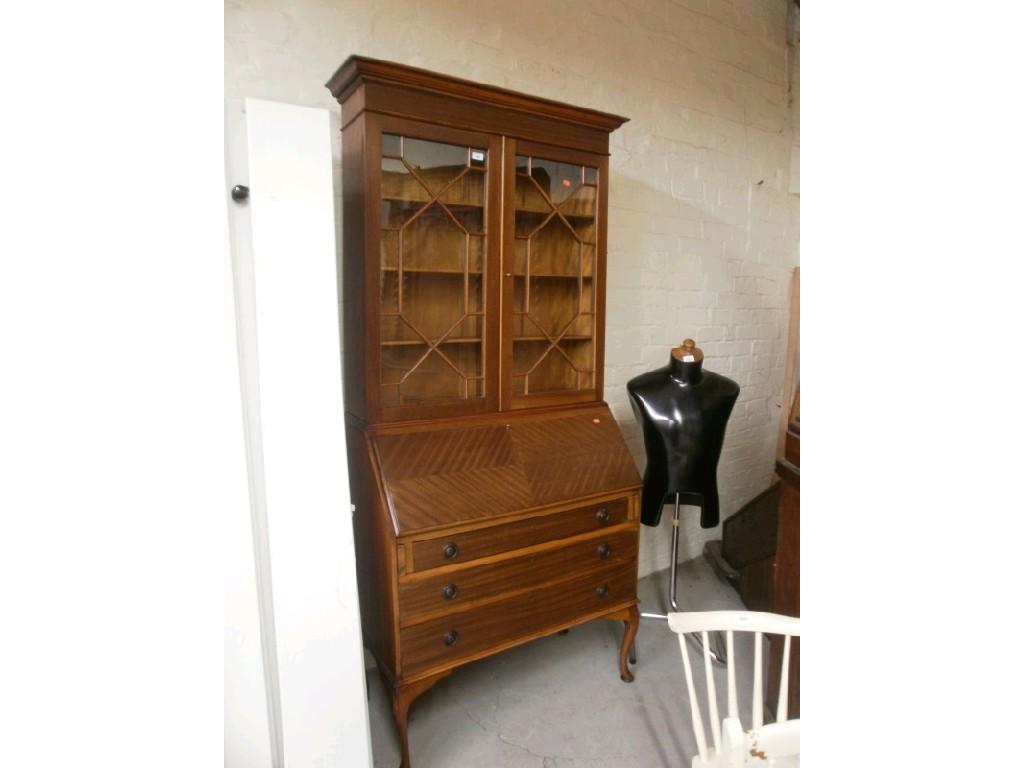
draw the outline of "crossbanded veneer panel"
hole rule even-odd
[[[373,439],[380,461],[381,472],[398,535],[481,520],[639,486],[637,468],[606,405],[596,407],[579,409],[563,415],[516,413],[497,423],[460,427],[439,424],[437,429],[413,428],[376,434]]]

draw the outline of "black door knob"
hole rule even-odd
[[[232,199],[237,202],[241,202],[247,200],[249,195],[249,188],[244,185],[236,185],[232,188],[231,193]]]
[[[449,583],[442,586],[442,595],[445,600],[451,600],[455,598],[458,592],[456,585]]]
[[[445,645],[450,647],[455,644],[458,638],[458,634],[456,630],[448,630],[443,636],[443,641]]]
[[[452,560],[456,558],[458,554],[458,548],[455,543],[448,542],[442,549],[442,554],[445,559]]]
[[[596,594],[599,598],[603,598],[607,596],[608,590],[607,586],[603,584],[598,586],[596,590]]]
[[[610,554],[611,550],[610,546],[606,543],[603,543],[598,546],[597,551],[599,558],[604,559],[608,558]]]
[[[603,523],[608,521],[610,515],[609,510],[605,507],[598,509],[596,514],[596,518],[598,521]]]

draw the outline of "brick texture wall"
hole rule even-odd
[[[606,396],[640,468],[644,465],[642,441],[624,387],[632,376],[667,363],[670,348],[687,336],[695,338],[706,354],[705,367],[736,379],[742,390],[729,426],[719,472],[723,517],[768,486],[772,477],[783,372],[791,269],[798,264],[798,10],[790,0],[407,0],[225,0],[225,87],[228,98],[248,96],[328,108],[333,112],[335,155],[340,158],[339,108],[322,84],[351,52],[388,59],[627,116],[632,120],[612,136],[607,301]],[[641,576],[668,565],[669,513],[659,529],[644,529],[641,538]],[[700,529],[695,508],[684,509],[680,559],[698,556],[705,540],[721,534]]]

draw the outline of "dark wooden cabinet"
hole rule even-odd
[[[364,637],[392,691],[393,711],[408,766],[407,713],[413,699],[459,665],[597,617],[626,623],[619,655],[620,677],[632,680],[626,657],[638,620],[636,601],[639,474],[603,398],[604,319],[607,223],[608,135],[624,118],[363,57],[351,57],[327,84],[342,105],[343,259],[341,267],[346,417]]]

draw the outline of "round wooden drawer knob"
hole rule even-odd
[[[443,641],[445,645],[450,647],[455,644],[459,636],[457,630],[448,630],[443,636]]]
[[[609,521],[610,514],[608,508],[604,507],[599,509],[596,514],[597,521],[603,523]]]
[[[606,543],[601,543],[597,549],[597,553],[600,559],[606,559],[610,556],[611,550],[610,546]]]
[[[456,585],[449,583],[442,586],[442,595],[445,600],[452,600],[457,596],[458,592]]]
[[[442,554],[445,559],[452,560],[458,556],[458,548],[456,544],[449,542],[442,547]]]
[[[596,590],[596,595],[600,598],[606,598],[608,591],[607,585],[601,584],[603,585],[598,586]]]

